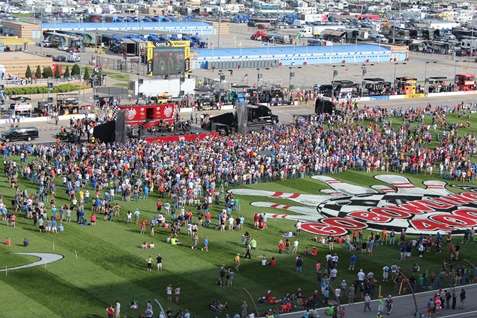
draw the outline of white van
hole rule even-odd
[[[374,33],[376,34],[372,34],[368,37],[372,40],[378,43],[388,43],[388,39],[383,35],[378,33]]]

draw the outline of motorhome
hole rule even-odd
[[[310,26],[306,26],[302,27],[302,28],[299,33],[298,32],[300,38],[305,37],[319,37],[322,31],[326,29],[335,30],[337,30],[343,27],[342,25],[335,25],[323,24],[325,25],[321,25],[315,26],[316,25]]]

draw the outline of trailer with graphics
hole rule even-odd
[[[124,111],[124,121],[127,128],[133,131],[135,130],[157,128],[156,131],[166,132],[170,132],[174,131],[176,104],[171,103],[166,104],[144,105],[136,105],[128,106],[124,105],[118,106],[120,110]]]

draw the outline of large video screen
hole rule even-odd
[[[153,65],[153,75],[171,75],[183,73],[185,70],[185,62],[184,49],[183,47],[179,48],[164,47],[162,48],[154,48]]]

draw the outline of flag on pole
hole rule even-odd
[[[242,82],[246,81],[247,79],[248,81],[248,74],[245,74],[241,81]]]
[[[301,38],[301,33],[297,33],[296,38],[298,40],[302,39]]]
[[[341,73],[346,74],[348,73],[348,67],[346,67],[346,69]]]
[[[241,47],[242,46],[242,42],[241,42],[236,46]]]
[[[233,40],[236,40],[236,36],[235,37],[234,35]]]

